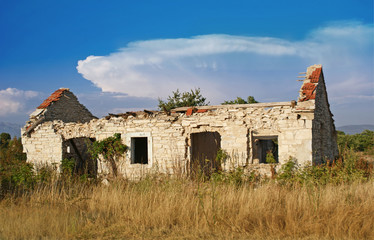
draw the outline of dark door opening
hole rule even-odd
[[[148,142],[147,137],[134,137],[132,138],[131,139],[131,151],[132,155],[131,158],[132,164],[148,164]]]
[[[214,172],[221,169],[220,163],[216,161],[217,153],[221,147],[221,135],[217,132],[202,132],[200,133],[195,133],[191,134],[191,143],[192,147],[191,151],[191,161],[190,165],[191,169],[191,175],[195,175],[202,172],[205,176],[210,176]]]
[[[93,138],[87,138],[81,137],[83,138],[76,138],[65,140],[63,143],[63,159],[67,159],[74,160],[74,166],[73,173],[80,175],[86,174],[90,177],[97,177],[97,159],[93,159],[88,150],[88,146],[96,140]]]

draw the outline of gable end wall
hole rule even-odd
[[[316,91],[315,106],[313,125],[313,142],[312,146],[313,150],[313,158],[315,164],[319,164],[324,162],[327,160],[334,160],[338,155],[337,136],[334,123],[333,116],[330,110],[329,106],[327,93],[324,78],[322,71],[321,73]]]
[[[80,104],[77,98],[72,92],[68,91],[64,91],[62,95],[58,101],[54,102],[49,106],[48,105],[47,110],[44,115],[47,121],[60,120],[64,122],[88,122],[91,120],[96,118],[90,112],[84,105]]]

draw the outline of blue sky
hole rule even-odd
[[[175,0],[165,1],[7,1],[0,0],[0,121],[22,123],[27,120],[29,114],[51,93],[61,87],[68,87],[76,94],[81,102],[98,117],[111,113],[143,109],[156,109],[158,96],[164,99],[176,88],[185,91],[198,86],[212,104],[219,104],[225,100],[252,95],[261,102],[274,101],[285,101],[297,99],[300,82],[296,81],[299,72],[304,72],[309,65],[322,63],[324,71],[330,103],[337,126],[352,124],[374,124],[374,45],[373,0],[287,1],[192,1]]]

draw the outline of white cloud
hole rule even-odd
[[[346,21],[332,23],[309,32],[303,40],[293,41],[278,38],[223,35],[205,35],[188,38],[148,40],[129,43],[126,47],[107,56],[90,56],[78,62],[77,70],[88,80],[92,82],[104,92],[111,92],[122,93],[132,97],[165,98],[174,90],[178,89],[185,91],[196,87],[200,87],[204,96],[214,103],[240,96],[254,95],[257,99],[264,100],[276,98],[280,101],[295,99],[298,95],[297,91],[300,86],[295,80],[298,72],[305,71],[306,67],[313,64],[323,64],[330,100],[335,101],[342,99],[360,99],[368,101],[374,95],[373,72],[374,59],[373,52],[374,30],[373,25],[363,24],[359,22]]]
[[[108,56],[90,56],[85,59],[78,62],[77,70],[86,78],[91,81],[105,92],[120,92],[139,97],[153,97],[164,96],[177,88],[184,89],[209,86],[217,84],[213,77],[206,75],[210,72],[220,71],[220,67],[226,67],[227,63],[225,57],[228,61],[231,56],[222,56],[233,54],[254,54],[270,56],[295,55],[297,49],[289,42],[283,40],[271,38],[248,37],[224,35],[206,35],[185,39],[170,39],[143,41],[131,43],[125,48]]]
[[[0,116],[5,116],[11,114],[15,114],[23,110],[24,110],[25,104],[27,100],[37,97],[39,95],[37,92],[33,91],[25,91],[14,88],[6,88],[8,89],[0,90]]]

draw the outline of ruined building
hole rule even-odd
[[[108,166],[99,159],[92,159],[87,149],[90,142],[101,140],[119,133],[123,142],[130,148],[118,162],[119,173],[127,177],[138,176],[145,172],[154,171],[171,173],[196,166],[203,168],[207,166],[226,170],[238,166],[243,166],[247,169],[268,169],[267,158],[270,154],[279,166],[292,158],[297,160],[299,164],[317,164],[328,159],[334,159],[338,153],[335,128],[329,106],[323,73],[321,65],[315,65],[308,68],[300,90],[298,101],[230,105],[188,107],[175,108],[169,113],[153,111],[129,112],[122,114],[114,114],[98,119],[87,110],[68,89],[62,88],[56,91],[31,114],[30,119],[22,130],[22,139],[24,150],[27,154],[27,161],[37,166],[48,164],[60,165],[62,159],[75,158],[77,170],[84,171],[94,174],[104,175],[108,173]],[[224,158],[217,158],[217,153],[221,149],[228,155]]]

